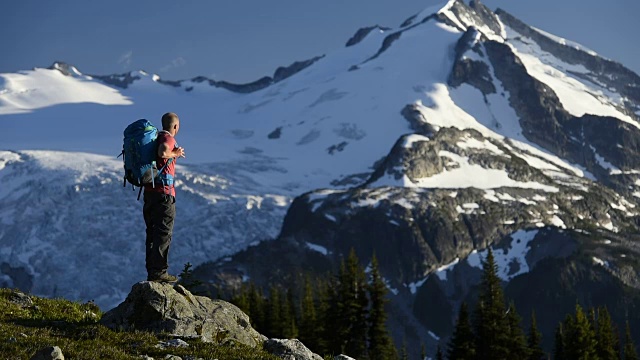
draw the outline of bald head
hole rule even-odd
[[[177,114],[170,112],[169,113],[165,113],[162,117],[162,124],[163,130],[167,131],[173,135],[174,137],[177,133],[179,128],[180,122],[179,118],[178,118]]]

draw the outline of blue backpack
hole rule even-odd
[[[169,159],[166,165],[161,169],[157,169],[156,164],[157,151],[158,147],[157,142],[158,129],[149,121],[145,119],[140,119],[128,125],[124,132],[124,140],[122,153],[125,173],[124,176],[124,187],[127,181],[135,188],[135,186],[141,187],[138,196],[138,201],[144,185],[150,185],[154,186],[159,183],[161,185],[171,185],[173,179],[170,179],[170,175],[165,175],[161,172],[170,164],[173,159]]]

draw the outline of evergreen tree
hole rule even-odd
[[[440,346],[439,344],[437,347],[436,357],[435,355],[436,360],[444,360],[444,356]]]
[[[325,326],[327,338],[329,345],[329,353],[344,353],[348,334],[348,329],[349,325],[347,315],[348,317],[347,307],[344,300],[346,290],[344,290],[345,286],[342,279],[346,276],[346,264],[343,258],[340,263],[340,267],[337,275],[330,284],[328,290],[328,310],[325,314]]]
[[[386,298],[387,292],[387,288],[379,272],[378,260],[374,254],[371,261],[370,284],[368,287],[368,291],[371,304],[369,316],[369,346],[368,348],[369,358],[373,360],[397,359],[397,353],[391,337],[386,327],[386,321],[387,317],[385,307],[388,302]]]
[[[509,352],[509,325],[507,321],[503,291],[501,287],[501,282],[497,274],[498,270],[491,248],[488,248],[488,253],[483,265],[483,271],[479,295],[479,299],[475,313],[476,355],[476,359],[481,360],[501,360],[510,359]]]
[[[629,324],[627,321],[626,326],[625,336],[624,353],[624,360],[639,360],[638,355],[634,344],[632,338]]]
[[[579,305],[576,305],[576,310],[575,317],[571,319],[565,325],[565,355],[568,360],[588,360],[597,359],[596,350],[596,345],[595,332],[587,316]]]
[[[337,303],[338,321],[335,325],[336,331],[341,337],[340,341],[341,345],[339,349],[333,349],[334,352],[341,352],[355,358],[366,358],[367,334],[367,313],[368,301],[366,291],[366,276],[353,249],[352,249],[346,261],[341,267],[338,280]]]
[[[335,333],[331,314],[336,312],[331,308],[332,292],[330,284],[332,280],[330,277],[328,280],[317,280],[317,291],[318,297],[316,309],[316,325],[315,333],[317,334],[316,343],[318,353],[331,353],[331,345],[333,342],[332,337]]]
[[[621,335],[616,325],[614,325],[615,331],[614,329],[615,341],[615,351],[618,357],[618,359],[624,359],[624,346],[623,341],[621,337],[622,333]]]
[[[402,347],[401,348],[399,358],[401,360],[408,360],[408,355],[406,339],[407,338],[403,339]]]
[[[537,327],[537,322],[535,312],[532,312],[531,317],[531,323],[529,331],[527,344],[529,351],[529,360],[542,360],[546,359],[546,355],[542,349],[541,345],[542,339],[542,335]]]
[[[606,308],[599,309],[597,314],[596,337],[597,341],[596,348],[596,352],[600,360],[618,360],[618,355],[616,352],[616,338],[611,318]]]
[[[590,308],[588,312],[588,321],[591,329],[592,329],[594,336],[596,336],[596,332],[597,320],[596,312],[595,308]]]
[[[318,319],[316,313],[316,308],[313,290],[309,276],[308,275],[305,279],[302,299],[300,309],[300,333],[299,338],[306,346],[315,351],[318,351],[319,345],[318,347],[317,339],[320,334],[318,332]]]
[[[528,358],[529,354],[527,341],[520,325],[521,320],[512,301],[507,312],[508,334],[508,343],[509,359],[524,359]]]
[[[265,334],[270,337],[282,337],[283,329],[282,319],[280,311],[281,309],[281,300],[280,291],[277,287],[273,286],[270,288],[269,298],[267,302],[266,323]]]
[[[193,273],[192,264],[189,262],[187,262],[179,276],[180,278],[179,284],[181,285],[195,295],[205,295],[201,292],[196,290],[203,285],[203,282],[193,277]]]
[[[427,359],[426,358],[426,349],[424,343],[422,343],[421,346],[421,355],[420,359],[423,360]]]
[[[249,290],[248,298],[249,308],[250,317],[252,325],[257,331],[262,331],[262,329],[265,329],[265,300],[261,290],[260,290],[252,283],[250,283]]]
[[[340,269],[337,276],[329,287],[327,312],[325,314],[325,332],[327,336],[329,352],[334,353],[342,353],[357,358],[364,358],[367,350],[367,309],[368,301],[366,291],[366,276],[353,250],[347,259],[340,262]]]
[[[247,293],[246,285],[243,283],[239,289],[234,291],[234,293],[230,302],[234,304],[250,317],[251,317],[248,298]]]
[[[563,324],[561,322],[556,329],[555,335],[554,350],[554,357],[553,355],[554,360],[567,360],[565,352],[565,340]]]
[[[296,317],[293,293],[290,288],[286,290],[286,295],[280,296],[280,310],[282,333],[282,337],[287,339],[298,338],[298,332],[296,322]]]
[[[470,321],[466,303],[462,303],[459,312],[458,317],[453,334],[448,345],[448,360],[471,360],[475,359],[475,340]]]

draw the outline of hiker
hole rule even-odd
[[[178,147],[175,139],[180,127],[180,121],[176,113],[167,113],[162,116],[162,126],[163,130],[158,133],[157,141],[158,147],[156,159],[156,167],[162,170],[159,179],[171,179],[167,181],[157,179],[154,184],[148,184],[144,186],[144,200],[143,213],[146,226],[146,267],[148,275],[147,281],[172,282],[177,282],[177,277],[167,273],[168,265],[168,254],[171,241],[175,215],[175,189],[173,181],[175,174],[175,165],[177,157],[185,157],[185,152],[182,147]]]

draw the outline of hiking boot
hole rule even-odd
[[[152,276],[148,276],[147,281],[151,281],[165,283],[174,283],[178,281],[178,277],[168,274],[169,273],[164,273],[164,274]]]

